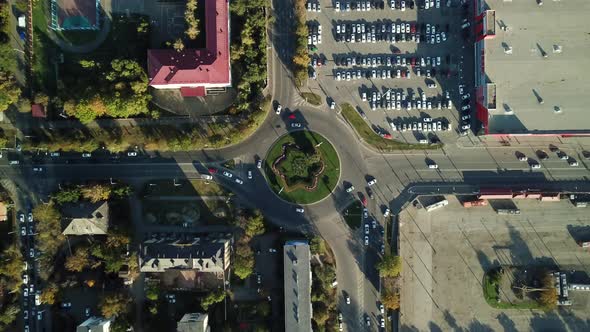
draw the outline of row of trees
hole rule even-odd
[[[24,262],[21,252],[16,244],[10,244],[0,255],[0,261],[3,261],[0,265],[0,330],[6,329],[9,325],[13,323],[17,316],[20,310],[19,300],[19,296],[22,283],[22,279],[21,275]]]
[[[133,192],[132,188],[128,185],[123,185],[119,184],[115,185],[96,183],[95,184],[85,185],[75,185],[64,188],[54,193],[52,198],[60,205],[68,203],[76,203],[82,199],[95,203],[112,199],[122,199],[130,196]]]
[[[103,145],[111,151],[122,151],[130,149],[139,142],[143,143],[146,150],[175,151],[200,150],[206,148],[218,148],[240,142],[254,132],[264,120],[271,100],[265,97],[261,106],[248,117],[243,118],[237,123],[211,123],[204,127],[194,124],[187,126],[172,126],[162,125],[155,127],[139,127],[109,128],[88,130],[84,129],[42,130],[34,130],[35,140],[25,142],[25,149],[37,149],[85,152],[97,150]]]
[[[0,5],[0,112],[7,110],[9,106],[16,103],[19,99],[21,94],[21,90],[17,83],[12,71],[16,69],[16,52],[10,44],[9,30],[10,18],[10,2],[1,2]]]
[[[41,204],[36,206],[33,210],[34,219],[36,220],[36,225],[38,234],[36,238],[37,247],[40,254],[39,262],[40,268],[40,276],[42,280],[47,280],[54,270],[54,264],[55,256],[65,240],[65,238],[61,231],[61,214],[53,202],[48,203],[50,204]]]
[[[186,7],[184,15],[187,26],[185,33],[191,40],[195,40],[200,33],[199,28],[199,20],[197,17],[197,0],[188,0],[186,3]]]
[[[267,76],[267,52],[266,25],[265,8],[267,4],[267,0],[237,0],[230,2],[230,6],[232,21],[232,31],[239,31],[239,34],[234,34],[231,48],[232,76],[235,80],[235,85],[238,91],[237,100],[230,112],[236,114],[248,110],[256,110],[262,89],[265,84]]]
[[[295,50],[292,61],[293,63],[293,74],[295,79],[295,83],[299,86],[302,86],[307,79],[308,71],[310,60],[307,41],[309,32],[306,22],[306,0],[295,0],[295,10],[296,24],[295,37],[296,41]]]
[[[401,272],[401,267],[402,261],[400,256],[389,254],[383,256],[381,261],[377,263],[376,267],[379,273],[382,278],[398,278]],[[399,309],[400,303],[400,298],[398,290],[388,285],[396,284],[393,282],[384,282],[381,297],[381,301],[385,308],[389,310],[395,310]]]

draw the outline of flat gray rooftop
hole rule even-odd
[[[496,10],[496,38],[486,41],[485,64],[487,74],[490,80],[497,84],[497,110],[490,112],[489,128],[491,133],[547,132],[567,132],[590,131],[590,117],[587,110],[590,105],[590,81],[585,74],[590,73],[590,2],[586,0],[568,0],[560,1],[544,0],[543,6],[537,6],[535,0],[505,2],[501,0],[486,1],[490,9]],[[561,45],[562,53],[553,53],[554,45]],[[504,53],[504,46],[512,47],[512,54],[508,55]],[[563,111],[557,114],[554,110],[557,105]],[[503,23],[508,27],[508,32],[501,29]],[[543,101],[543,105],[538,102],[539,96]],[[545,59],[542,55],[543,51],[548,55]]]
[[[311,321],[312,314],[311,299],[311,278],[310,255],[310,249],[308,243],[304,241],[289,241],[284,246],[284,285],[285,317],[285,331],[290,332],[306,332],[312,330]]]

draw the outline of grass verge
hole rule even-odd
[[[144,192],[144,196],[224,196],[228,194],[228,191],[217,183],[213,181],[194,179],[189,180],[185,179],[175,180],[177,181],[161,179],[163,180],[153,180],[146,184]],[[176,187],[173,183],[176,182]]]
[[[361,223],[362,213],[363,208],[362,203],[358,200],[356,200],[348,206],[344,211],[343,216],[347,224],[351,229],[355,229],[360,227]]]
[[[340,162],[336,151],[332,145],[322,136],[316,133],[308,131],[297,131],[280,137],[270,149],[265,159],[265,173],[269,184],[273,191],[282,198],[293,203],[308,204],[316,202],[329,195],[336,185],[337,185],[340,171]],[[319,182],[315,190],[310,191],[300,188],[288,190],[283,179],[280,178],[272,169],[272,163],[282,154],[282,146],[287,143],[295,143],[302,147],[306,145],[313,144],[319,152],[325,165],[325,169],[319,176]]]
[[[346,103],[341,105],[342,113],[344,117],[353,127],[359,136],[367,143],[379,150],[387,152],[387,151],[406,150],[432,150],[441,148],[442,144],[411,144],[383,138],[374,132],[354,108],[349,104]]]
[[[301,95],[307,102],[315,106],[317,106],[321,105],[321,97],[318,95],[314,93],[306,92],[302,92]]]

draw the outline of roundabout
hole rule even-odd
[[[282,136],[270,147],[266,156],[264,167],[266,179],[272,191],[285,201],[298,204],[310,204],[315,203],[330,195],[338,183],[340,175],[340,161],[333,145],[324,137],[317,133],[307,130],[291,132]]]

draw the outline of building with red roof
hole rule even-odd
[[[205,0],[205,49],[186,49],[179,52],[172,49],[148,49],[148,67],[149,85],[157,89],[180,89],[183,96],[205,96],[208,88],[223,88],[231,86],[231,79],[229,33],[229,2],[225,0]]]

